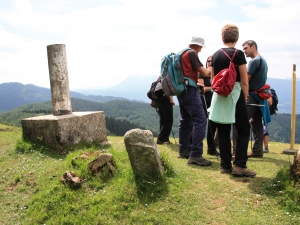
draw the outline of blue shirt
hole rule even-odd
[[[248,69],[248,74],[251,75],[251,78],[249,82],[249,91],[253,91],[258,89],[265,85],[267,79],[268,67],[265,59],[261,56],[256,56],[249,62]],[[262,59],[261,68],[257,71],[260,65],[260,58]]]

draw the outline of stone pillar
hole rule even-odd
[[[64,44],[56,44],[47,46],[48,62],[50,80],[52,100],[52,107],[53,115],[55,116],[71,114],[72,112],[71,101],[70,96],[69,85],[67,65],[66,52],[66,48]]]

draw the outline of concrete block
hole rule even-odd
[[[73,112],[72,114],[56,116],[52,115],[40,116],[28,118],[21,120],[22,124],[23,136],[28,139],[35,142],[39,142],[58,150],[62,150],[64,145],[72,145],[77,144],[81,142],[87,142],[89,143],[94,141],[102,143],[107,140],[105,117],[104,111],[97,111],[95,112]]]

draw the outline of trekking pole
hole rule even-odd
[[[253,131],[252,122],[252,118],[250,121],[250,138],[251,148],[251,152],[252,150],[252,139]]]

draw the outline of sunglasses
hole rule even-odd
[[[210,63],[213,61],[209,60],[206,62]]]

